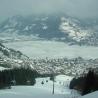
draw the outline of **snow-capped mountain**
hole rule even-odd
[[[3,41],[5,40],[4,37],[5,36],[6,36],[6,41],[13,40],[21,40],[19,39],[26,40],[33,40],[37,39],[44,40],[51,40],[62,41],[67,42],[71,44],[88,45],[98,45],[98,33],[97,35],[98,29],[97,30],[98,24],[98,20],[80,20],[76,18],[68,16],[64,14],[57,14],[55,15],[42,15],[36,16],[33,15],[24,17],[22,16],[14,16],[10,18],[9,18],[2,23],[0,25],[0,36],[1,36],[0,40]],[[3,35],[3,39],[2,37]]]
[[[30,66],[29,58],[25,55],[23,54],[19,51],[15,51],[14,49],[10,49],[6,47],[0,43],[0,70],[2,66],[2,69],[9,68],[16,68],[20,67],[29,68],[34,68]]]

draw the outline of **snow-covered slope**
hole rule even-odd
[[[4,45],[0,43],[0,55],[3,59],[3,56],[8,57],[14,59],[27,59],[28,57],[20,52],[21,51],[16,51],[13,49],[5,47]]]
[[[61,21],[60,30],[65,33],[69,35],[68,36],[74,40],[77,40],[75,41],[79,42],[86,39],[90,36],[93,36],[91,34],[91,30],[86,30],[81,28],[77,23],[77,21],[79,24],[79,21],[78,21],[77,20],[63,17],[62,16]]]
[[[10,68],[19,67],[23,67],[27,68],[30,67],[31,68],[29,60],[29,57],[28,57],[20,52],[21,51],[16,51],[13,49],[8,48],[3,45],[0,43],[0,69],[2,70],[3,69]]]
[[[48,78],[37,78],[36,80],[36,84],[33,86],[15,86],[11,88],[13,89],[7,90],[0,90],[0,97],[3,98],[70,98],[80,96],[77,92],[73,90],[73,91],[68,88],[68,78],[69,80],[73,77],[64,76],[60,75],[59,77],[58,75],[56,79],[55,77],[55,86],[54,95],[52,94],[52,90],[53,86],[52,88],[53,82]],[[45,84],[42,84],[42,80],[44,83]]]
[[[91,93],[84,96],[78,98],[98,98],[98,91]]]

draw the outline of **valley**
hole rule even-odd
[[[5,43],[3,44],[9,48],[16,49],[14,50],[20,51],[24,54],[28,56],[30,58],[25,62],[21,63],[25,68],[25,64],[29,65],[27,66],[34,69],[41,74],[50,74],[54,71],[55,74],[63,74],[71,76],[78,76],[82,75],[83,72],[87,73],[90,67],[91,68],[96,68],[97,71],[98,65],[98,57],[97,53],[98,47],[92,46],[81,46],[73,45],[71,46],[63,42],[49,41],[42,41],[36,40],[38,41],[23,41],[13,42]]]
[[[98,6],[98,0],[0,0],[0,98],[96,98],[98,95],[98,81],[98,10],[97,12]],[[89,94],[86,96],[84,95]]]
[[[10,48],[20,51],[28,56],[33,59],[48,58],[65,58],[63,57],[70,58],[74,58],[81,57],[85,59],[94,59],[98,58],[98,47],[92,46],[83,46],[73,45],[71,46],[63,42],[51,41],[44,41],[39,40],[35,41],[20,41],[12,42],[4,43],[4,45],[8,47],[9,48]]]

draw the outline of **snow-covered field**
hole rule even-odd
[[[62,42],[50,41],[22,41],[24,42],[20,41],[22,42],[16,42],[4,43],[5,45],[6,46],[10,48],[14,48],[13,49],[22,51],[23,53],[32,58],[47,58],[45,57],[54,58],[66,57],[71,58],[78,57],[80,56],[84,58],[98,58],[98,47],[86,46],[70,46],[67,44]]]
[[[68,76],[62,75],[60,75],[56,77],[55,82],[55,87],[54,96],[52,93],[52,88],[53,82],[49,80],[51,79],[47,78],[37,78],[36,80],[36,84],[33,86],[15,86],[11,88],[13,89],[0,90],[0,98],[72,98],[74,96],[80,96],[77,92],[73,90],[73,91],[68,88],[69,82],[69,81],[73,78]],[[42,80],[43,82],[45,84],[42,84]]]

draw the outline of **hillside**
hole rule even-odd
[[[21,51],[16,51],[13,49],[8,48],[6,47],[0,43],[0,68],[1,70],[5,68],[16,68],[14,67],[18,68],[16,67],[22,67],[26,68],[30,67],[31,68],[29,60],[29,57],[28,57],[20,52]]]

